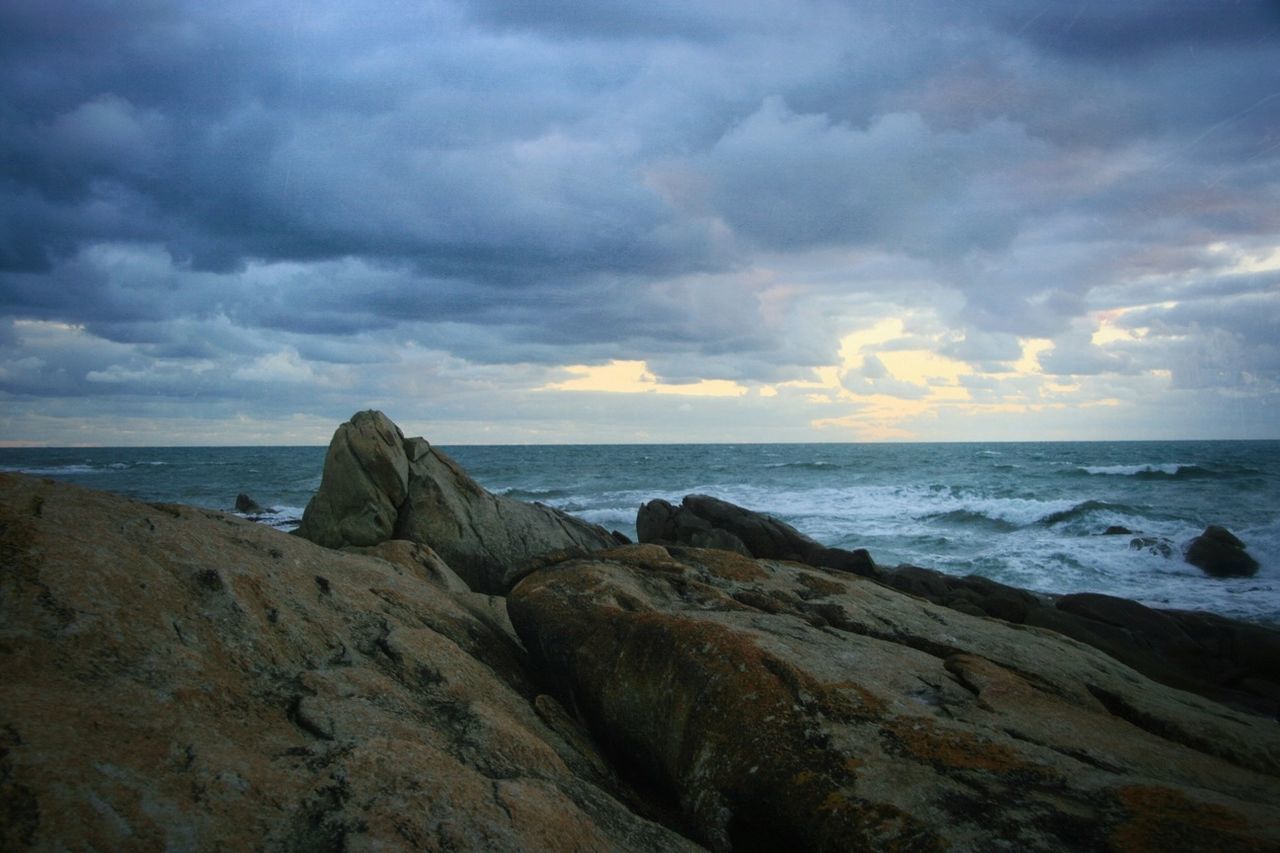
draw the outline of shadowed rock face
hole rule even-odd
[[[593,550],[618,544],[610,532],[547,506],[526,503],[488,493],[456,463],[422,438],[404,439],[400,429],[379,411],[359,412],[337,429],[328,450],[320,488],[308,505],[296,534],[326,547],[372,546],[394,538],[411,540],[429,546],[477,592],[504,593],[503,576],[513,566],[550,551],[571,548]]]
[[[1016,624],[1049,629],[1101,650],[1158,682],[1275,719],[1280,715],[1280,630],[1206,613],[1155,609],[1118,597],[1089,593],[1049,596],[1037,595],[978,576],[957,577],[911,565],[881,570],[877,579],[895,588],[970,615],[988,616]]]
[[[706,495],[686,495],[678,508],[659,498],[640,506],[636,523],[639,540],[643,543],[666,543],[718,548],[760,558],[793,560],[868,576],[876,575],[876,568],[868,553],[862,549],[851,551],[824,546],[789,525],[770,516]]]
[[[640,544],[543,568],[524,579],[508,597],[510,617],[539,671],[567,707],[583,715],[616,763],[675,801],[699,840],[713,849],[1135,849],[1275,849],[1280,840],[1280,737],[1273,723],[1152,682],[1108,656],[1052,633],[964,615],[852,575],[706,550]]]
[[[431,551],[413,543],[385,543],[366,555],[337,552],[230,515],[177,506],[147,505],[48,481],[0,474],[0,849],[149,849],[312,850],[381,849],[534,850],[693,849],[683,838],[638,816],[619,802],[610,772],[577,724],[529,679],[523,650],[511,634],[503,600],[467,591]]]

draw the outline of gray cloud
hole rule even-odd
[[[0,318],[83,326],[82,338],[8,326],[0,392],[25,399],[197,396],[226,401],[272,397],[283,411],[342,405],[367,378],[414,346],[476,371],[642,359],[665,381],[783,382],[835,363],[841,335],[866,326],[864,312],[929,308],[946,328],[940,351],[985,371],[1009,368],[1028,336],[1056,340],[1040,362],[1048,373],[1101,376],[1170,369],[1177,387],[1274,389],[1279,371],[1265,327],[1276,315],[1275,272],[1241,272],[1216,246],[1268,255],[1280,230],[1280,99],[1272,73],[1280,14],[1273,3],[1124,2],[1055,8],[996,0],[980,3],[741,3],[322,3],[307,7],[53,0],[4,6],[0,19]],[[1083,331],[1098,312],[1121,309],[1120,326],[1154,329],[1142,342],[1094,347]],[[861,374],[859,389],[890,380]]]

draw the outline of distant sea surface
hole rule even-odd
[[[957,574],[978,574],[1009,584],[1050,593],[1089,591],[1129,597],[1153,606],[1205,610],[1280,625],[1280,441],[1201,442],[523,446],[442,446],[489,490],[521,500],[542,502],[635,538],[635,513],[641,502],[660,497],[676,503],[687,493],[708,494],[776,516],[827,545],[867,549],[881,565],[909,563]],[[243,448],[182,448],[0,449],[0,469],[70,481],[140,499],[230,510],[241,491],[276,511],[263,521],[290,530],[319,484],[325,450],[320,447],[247,447]],[[1222,524],[1242,538],[1263,567],[1253,579],[1214,579],[1182,561],[1181,549],[1209,523]],[[1111,525],[1128,528],[1133,535],[1101,535]],[[1132,547],[1140,536],[1154,541],[1156,547]],[[1170,544],[1172,556],[1162,555],[1159,542]]]

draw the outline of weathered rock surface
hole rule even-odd
[[[408,460],[404,450],[404,438],[398,427],[379,411],[361,411],[337,428],[326,453],[320,488],[307,505],[297,535],[326,547],[371,546],[393,537],[400,507],[408,492]]]
[[[697,838],[714,849],[1181,849],[1276,849],[1280,844],[1280,737],[1276,724],[1158,684],[1093,649],[1050,632],[964,615],[853,575],[712,551],[639,544],[543,568],[526,577],[507,598],[511,618],[537,666],[565,707],[581,713],[617,763],[672,799]]]
[[[968,614],[997,618],[1011,623],[1050,629],[1101,650],[1159,682],[1275,719],[1280,716],[1280,630],[1206,613],[1155,609],[1118,597],[1087,593],[1058,596],[1037,595],[978,576],[958,577],[919,567],[882,568],[876,578],[889,586]]]
[[[665,543],[720,548],[760,558],[792,560],[864,575],[875,575],[876,568],[869,554],[863,549],[851,551],[824,546],[789,525],[770,516],[707,495],[686,495],[678,508],[661,498],[646,503],[638,510],[636,526],[640,543]]]
[[[1237,537],[1225,528],[1215,525],[1209,525],[1204,532],[1189,543],[1185,556],[1187,562],[1200,568],[1208,574],[1217,577],[1248,577],[1257,573],[1260,564],[1245,550],[1245,544]]]
[[[473,480],[455,461],[419,437],[405,442],[410,462],[409,491],[396,528],[398,537],[430,544],[440,556],[478,592],[505,593],[504,575],[513,566],[547,552],[574,547],[589,550],[612,547],[618,543],[608,531],[545,505],[526,503],[490,493]]]
[[[579,725],[528,678],[524,650],[506,631],[503,600],[464,591],[428,551],[410,543],[384,543],[369,556],[333,551],[230,515],[177,506],[144,504],[47,481],[0,474],[0,849],[458,850],[678,850],[692,847],[683,838],[622,806],[612,775]],[[399,482],[390,442],[384,482]],[[381,445],[386,429],[368,437]]]
[[[492,494],[475,482],[458,464],[420,437],[404,439],[400,430],[380,412],[360,412],[336,431],[327,454],[320,489],[309,503],[297,535],[328,547],[372,546],[394,538],[426,544],[476,592],[504,593],[503,577],[512,567],[546,552],[575,547],[590,550],[615,546],[618,542],[607,530],[541,504],[530,504]]]

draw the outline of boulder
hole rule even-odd
[[[618,544],[609,531],[542,504],[531,504],[493,494],[482,488],[453,460],[420,437],[404,442],[409,460],[409,488],[395,528],[396,537],[429,544],[475,591],[500,594],[507,591],[504,581],[509,569],[546,552],[575,547],[590,550],[613,547]]]
[[[330,550],[229,514],[169,505],[149,505],[50,481],[0,474],[0,849],[457,850],[695,850],[685,838],[635,813],[649,807],[615,778],[579,723],[532,682],[521,645],[475,613],[456,583],[420,546],[391,543],[372,556]],[[504,612],[503,599],[482,597]]]
[[[333,548],[348,546],[371,546],[393,537],[400,505],[408,493],[408,463],[401,430],[380,411],[361,411],[338,427],[330,443],[325,459],[320,488],[308,504],[296,534],[315,543]]]
[[[711,849],[1273,849],[1280,845],[1280,736],[1273,721],[1230,711],[1215,703],[1156,683],[1102,653],[1048,632],[970,616],[912,598],[866,578],[787,562],[748,559],[726,551],[649,545],[625,547],[539,569],[524,579],[508,596],[509,615],[540,676],[565,708],[577,709],[620,773],[675,803],[694,838]]]
[[[1204,532],[1189,543],[1185,555],[1185,561],[1198,567],[1213,577],[1246,577],[1255,575],[1260,565],[1245,549],[1244,543],[1227,529],[1216,525],[1209,525]]]
[[[336,430],[327,454],[320,489],[308,504],[296,534],[315,543],[334,548],[374,546],[395,538],[424,544],[475,591],[490,594],[506,592],[503,579],[512,568],[546,552],[576,547],[588,550],[616,546],[619,541],[604,528],[581,521],[549,506],[525,503],[487,492],[452,460],[421,437],[405,439],[400,429],[379,411],[359,412]]]
[[[1121,525],[1113,525],[1106,528],[1102,535],[1132,535],[1133,531]]]
[[[234,506],[236,512],[250,515],[261,516],[275,511],[271,509],[265,508],[247,494],[241,493],[237,495]]]
[[[678,508],[661,498],[642,505],[637,513],[637,531],[640,542],[682,544],[711,547],[721,547],[759,558],[792,560],[864,575],[876,574],[876,566],[865,549],[851,551],[826,547],[787,524],[770,516],[707,495],[686,495]]]

